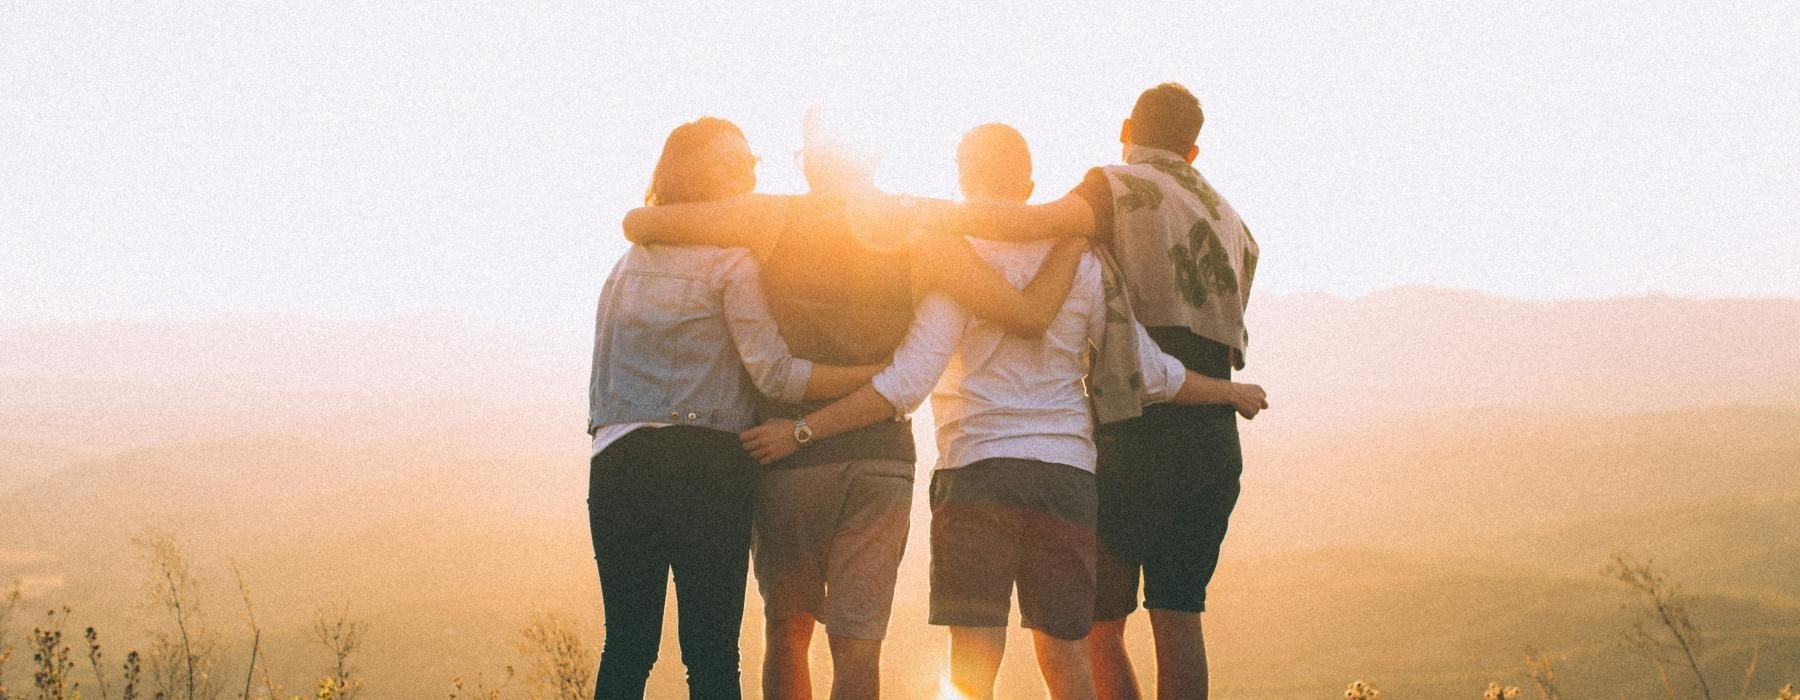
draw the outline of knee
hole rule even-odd
[[[809,645],[816,623],[812,617],[805,614],[765,619],[765,638],[771,648],[778,645],[785,646],[792,644]]]
[[[866,669],[879,668],[883,640],[858,639],[833,635],[829,641],[834,664],[845,668]]]
[[[698,675],[715,676],[721,673],[728,673],[735,677],[740,667],[740,657],[738,648],[734,645],[720,645],[714,648],[694,649],[684,649],[682,660],[691,678]]]
[[[1116,620],[1109,620],[1095,621],[1092,625],[1088,638],[1091,643],[1121,645],[1124,640],[1125,622],[1124,618]]]
[[[622,677],[647,677],[658,658],[658,647],[654,645],[616,643],[608,639],[603,646],[600,665],[603,675],[618,674]]]

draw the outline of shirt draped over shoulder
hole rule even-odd
[[[1133,145],[1124,164],[1091,169],[1073,192],[1093,208],[1096,240],[1109,247],[1122,270],[1135,314],[1146,326],[1184,328],[1198,337],[1227,346],[1240,369],[1248,340],[1243,318],[1261,252],[1238,214],[1196,169],[1175,153]]]

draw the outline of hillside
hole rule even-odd
[[[1747,460],[1705,492],[1650,486],[1657,504],[1560,496],[1531,519],[1515,517],[1515,506],[1568,488],[1514,473],[1496,484],[1483,479],[1487,446],[1515,440],[1520,424],[1491,425],[1464,415],[1434,433],[1425,424],[1409,429],[1409,451],[1357,452],[1323,444],[1306,465],[1319,479],[1283,485],[1248,479],[1209,615],[1221,689],[1236,697],[1316,697],[1356,676],[1369,678],[1399,697],[1432,697],[1517,674],[1523,647],[1534,644],[1563,655],[1570,688],[1600,689],[1649,679],[1642,664],[1611,643],[1624,624],[1621,591],[1596,574],[1613,550],[1655,553],[1704,598],[1696,613],[1720,634],[1716,665],[1741,667],[1750,646],[1763,648],[1770,679],[1800,654],[1800,615],[1791,585],[1792,538],[1771,527],[1800,506],[1800,490],[1771,486],[1792,451]],[[516,630],[533,609],[561,610],[598,639],[598,604],[584,520],[580,445],[562,454],[408,441],[337,446],[310,436],[146,449],[74,467],[8,498],[0,539],[40,555],[6,563],[7,570],[41,582],[35,598],[68,601],[90,619],[129,622],[115,632],[119,643],[156,622],[133,604],[142,574],[127,540],[145,523],[175,524],[188,534],[209,586],[214,627],[236,636],[242,626],[227,562],[235,561],[252,585],[283,669],[299,684],[312,656],[301,634],[314,608],[345,601],[376,625],[362,668],[388,690],[436,690],[451,675],[485,669],[491,674],[515,660]],[[1607,489],[1658,481],[1668,467],[1652,459],[1604,460],[1603,455],[1693,454],[1715,449],[1714,440],[1782,445],[1794,413],[1755,411],[1770,421],[1736,420],[1741,432],[1659,430],[1693,416],[1654,414],[1573,421],[1535,430],[1543,442],[1514,445],[1525,453],[1574,435],[1610,434],[1602,449],[1544,450],[1532,467],[1546,474],[1591,474]],[[923,625],[926,565],[924,508],[918,506],[896,614],[893,665],[897,698],[927,695],[942,661],[942,632]],[[1011,688],[1036,688],[1028,654],[1006,664]],[[527,416],[495,413],[485,423],[525,422]],[[678,666],[659,671],[659,683],[676,683]],[[761,656],[746,636],[746,669]],[[757,633],[754,593],[746,633]],[[1379,434],[1360,443],[1384,445]]]
[[[1800,299],[1696,300],[1649,296],[1576,301],[1523,301],[1435,288],[1400,288],[1353,299],[1314,294],[1259,297],[1250,305],[1251,355],[1244,378],[1266,384],[1276,408],[1255,424],[1266,435],[1308,437],[1434,415],[1443,410],[1498,408],[1568,415],[1635,413],[1730,404],[1800,404]],[[580,423],[591,342],[591,317],[570,318],[564,328],[529,329],[471,326],[449,319],[424,316],[385,324],[329,322],[306,318],[262,317],[181,323],[92,323],[1,328],[0,389],[0,442],[135,447],[293,429],[294,424],[424,402],[554,405]],[[384,433],[394,427],[375,422],[348,433],[354,439]],[[129,432],[113,427],[119,419],[132,423]]]
[[[1572,517],[1615,516],[1690,504],[1708,498],[1800,494],[1800,404],[1764,407],[1732,406],[1626,415],[1581,417],[1555,412],[1445,411],[1360,432],[1348,432],[1307,440],[1259,432],[1261,419],[1244,427],[1247,465],[1243,501],[1257,504],[1256,518],[1236,521],[1241,545],[1256,551],[1281,551],[1303,546],[1370,546],[1412,548],[1463,545],[1470,536],[1492,539],[1502,533],[1566,522]],[[1341,508],[1360,514],[1346,524]]]
[[[1583,302],[1520,302],[1444,290],[1403,289],[1351,301],[1311,295],[1260,300],[1250,369],[1241,376],[1268,386],[1274,408],[1243,428],[1248,469],[1207,621],[1221,696],[1237,698],[1334,697],[1353,678],[1371,679],[1395,698],[1475,697],[1489,679],[1522,684],[1520,657],[1529,644],[1557,653],[1571,698],[1654,692],[1654,671],[1614,643],[1627,622],[1620,588],[1597,573],[1615,550],[1654,556],[1698,596],[1694,613],[1710,635],[1705,661],[1717,677],[1738,678],[1753,648],[1763,651],[1757,693],[1800,678],[1800,590],[1791,572],[1800,544],[1791,534],[1800,490],[1800,301],[1623,299]],[[162,622],[141,606],[143,567],[129,539],[148,525],[177,528],[206,584],[207,619],[239,672],[248,641],[230,565],[236,564],[253,590],[277,678],[297,688],[326,661],[303,633],[315,609],[342,602],[373,624],[361,666],[373,699],[441,694],[452,675],[496,674],[519,659],[517,631],[535,609],[562,612],[597,642],[600,610],[585,520],[585,328],[536,335],[426,320],[384,326],[264,319],[169,325],[92,324],[0,330],[0,343],[25,351],[0,357],[0,580],[23,579],[31,605],[67,603],[117,651],[139,645]],[[921,477],[887,664],[893,698],[931,697],[944,662],[943,632],[924,625],[927,517]],[[1027,637],[1015,633],[1000,687],[1007,697],[1039,697]],[[758,679],[760,611],[752,588],[743,641],[746,688]],[[671,629],[652,692],[675,692],[681,675]],[[1149,659],[1145,625],[1132,628],[1139,659]],[[921,463],[936,457],[922,439]]]
[[[31,483],[70,466],[96,457],[95,450],[59,445],[50,445],[0,441],[0,498],[5,496]]]
[[[1330,550],[1226,563],[1217,581],[1219,599],[1208,616],[1209,643],[1217,660],[1218,693],[1231,698],[1318,698],[1339,695],[1349,679],[1363,678],[1397,698],[1475,698],[1489,680],[1529,687],[1522,660],[1528,647],[1552,654],[1567,697],[1659,697],[1662,691],[1654,667],[1621,644],[1632,618],[1620,606],[1630,600],[1620,585],[1598,575],[1602,558],[1584,575],[1555,573],[1489,558],[1473,551],[1464,556],[1411,554],[1349,549]],[[1732,697],[1754,653],[1761,652],[1756,695],[1773,695],[1783,679],[1800,675],[1800,604],[1758,597],[1712,593],[1702,589],[1692,608],[1705,633],[1704,667],[1713,678],[1731,680]],[[1761,557],[1761,565],[1781,570],[1789,560],[1774,552]]]
[[[1687,299],[1653,296],[1571,301],[1524,301],[1447,289],[1404,287],[1350,300],[1319,294],[1253,299],[1247,316],[1251,337],[1247,378],[1265,383],[1278,410],[1269,415],[1270,430],[1330,431],[1353,425],[1433,415],[1442,410],[1494,407],[1563,415],[1644,412],[1723,404],[1800,403],[1800,299]]]

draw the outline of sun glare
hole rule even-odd
[[[951,679],[949,670],[945,669],[940,676],[938,692],[936,696],[936,700],[967,700],[967,697],[958,691],[955,687]]]

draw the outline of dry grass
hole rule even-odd
[[[572,625],[554,614],[539,611],[533,615],[530,622],[521,632],[524,641],[521,649],[531,660],[533,696],[551,698],[555,700],[581,700],[592,697],[592,685],[599,656],[585,641]]]
[[[18,607],[22,597],[22,584],[15,580],[5,594],[0,597],[0,700],[5,700],[9,695],[6,685],[6,665],[15,651],[9,641],[9,624]]]
[[[152,633],[150,655],[129,651],[116,675],[110,677],[96,628],[85,627],[86,657],[93,676],[91,689],[77,684],[72,676],[79,660],[64,635],[72,612],[67,608],[52,609],[27,639],[33,667],[31,700],[75,700],[90,691],[101,700],[111,700],[116,689],[123,700],[147,698],[213,700],[230,697],[245,700],[296,700],[272,680],[249,584],[235,564],[231,567],[241,596],[250,649],[246,665],[230,677],[245,679],[240,692],[223,691],[224,669],[203,615],[197,576],[179,538],[165,530],[147,530],[133,541],[143,550],[149,606],[160,615],[166,628]],[[1651,661],[1672,697],[1712,697],[1711,686],[1694,660],[1704,637],[1683,593],[1670,574],[1649,561],[1619,556],[1603,571],[1631,594],[1631,626],[1626,641]],[[598,651],[565,617],[538,611],[519,631],[518,644],[525,684],[515,685],[515,667],[508,665],[498,684],[489,684],[483,674],[450,678],[449,700],[583,700],[591,696]],[[308,639],[327,650],[330,663],[309,690],[314,700],[354,700],[365,684],[354,663],[366,640],[370,624],[353,616],[347,603],[317,610],[309,629]],[[1523,671],[1542,700],[1563,700],[1551,654],[1534,648],[1526,651]],[[0,598],[0,700],[24,700],[5,689],[4,664],[13,651],[6,632],[21,602],[19,584]],[[1524,689],[1491,681],[1483,692],[1471,687],[1467,696],[1491,700],[1521,700]],[[1368,682],[1356,681],[1344,690],[1344,700],[1385,700],[1385,693]],[[1757,652],[1745,672],[1741,696],[1746,698],[1762,654]],[[1678,691],[1669,670],[1692,675],[1693,691]],[[1791,685],[1782,690],[1777,700],[1799,700]]]
[[[352,617],[346,604],[321,609],[315,612],[310,632],[310,640],[326,648],[331,655],[332,664],[326,677],[333,699],[350,700],[357,695],[363,684],[363,680],[355,674],[351,660],[352,655],[361,647],[368,627],[367,623]]]

